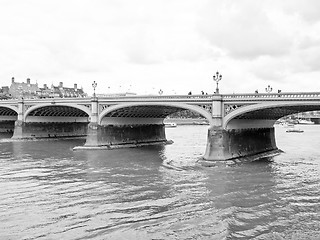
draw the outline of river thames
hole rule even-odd
[[[84,144],[84,139],[51,141],[11,141],[7,139],[0,140],[0,240],[64,239],[191,239],[320,239],[320,125],[308,126],[300,126],[304,133],[286,133],[284,127],[276,126],[277,146],[284,151],[281,155],[255,162],[235,163],[222,163],[207,167],[202,166],[197,163],[205,151],[208,126],[181,126],[166,129],[167,138],[175,142],[171,145],[146,147],[105,151],[73,151],[72,147]]]

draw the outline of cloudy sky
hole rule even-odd
[[[274,90],[291,91],[320,91],[320,0],[314,0],[219,0],[54,0],[0,0],[0,72],[1,86],[11,85],[11,76],[18,82],[25,82],[28,77],[32,83],[37,82],[41,87],[44,83],[57,85],[64,81],[64,86],[71,87],[76,83],[92,95],[92,82],[97,81],[97,93],[105,93],[131,91],[141,94],[156,94],[161,88],[165,94],[185,94],[190,91],[195,94],[202,92],[213,93],[216,87],[212,77],[217,70],[224,76],[219,84],[221,93],[251,93],[258,89],[261,93],[270,84]]]

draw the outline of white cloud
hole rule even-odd
[[[282,4],[283,4],[283,9],[291,15],[297,15],[310,24],[315,23],[320,21],[319,8],[320,10],[320,2],[317,0],[310,0],[306,1],[296,0],[284,0]]]
[[[215,85],[211,76],[218,70],[223,74],[223,79],[220,83],[221,92],[253,92],[256,88],[263,89],[268,84],[273,84],[274,88],[308,90],[306,82],[317,87],[317,80],[320,76],[320,18],[317,12],[320,3],[316,0],[303,1],[295,0],[278,1],[274,0],[259,1],[251,0],[234,1],[184,0],[140,0],[136,1],[122,0],[53,0],[7,1],[3,0],[0,4],[0,76],[2,85],[9,85],[11,77],[15,76],[18,81],[22,81],[29,77],[41,84],[64,82],[65,86],[71,86],[76,83],[90,93],[92,92],[91,83],[95,80],[98,84],[97,92],[128,90],[130,88],[140,93],[155,93],[161,88],[167,93],[179,93],[184,94],[190,91],[198,93],[202,90],[209,93],[214,91]]]
[[[210,1],[204,8],[203,18],[199,22],[199,30],[212,44],[221,48],[231,57],[253,59],[263,55],[280,56],[289,52],[292,44],[291,39],[283,33],[279,27],[279,23],[274,21],[271,7],[259,1],[224,1],[222,2]]]

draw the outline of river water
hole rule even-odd
[[[197,162],[205,152],[207,130],[207,126],[180,126],[166,129],[167,138],[175,142],[171,145],[100,151],[72,151],[73,146],[83,145],[85,139],[50,141],[10,141],[3,138],[0,142],[0,239],[60,239],[209,239],[320,239],[320,126],[301,126],[305,133],[285,133],[286,128],[276,127],[277,146],[285,151],[281,155],[255,162],[237,163],[222,163],[207,167],[201,166]]]

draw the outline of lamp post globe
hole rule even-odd
[[[95,90],[97,86],[97,83],[94,81],[92,84],[92,86],[94,90],[93,97],[96,98]]]
[[[267,88],[265,88],[265,91],[268,93],[272,92],[272,88],[269,84]]]
[[[221,79],[222,79],[222,76],[217,70],[216,75],[213,76],[213,79],[216,83],[216,92],[214,93],[219,94],[219,89],[218,84]]]

